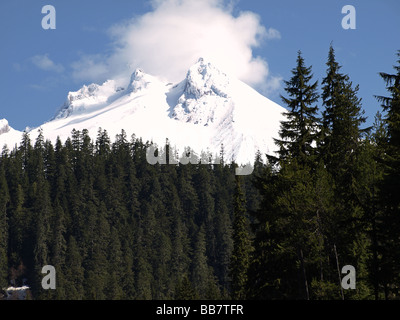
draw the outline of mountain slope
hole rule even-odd
[[[22,132],[16,130],[11,127],[6,119],[0,119],[0,148],[2,148],[5,144],[9,148],[13,148],[16,144],[18,145],[21,140],[22,136]]]
[[[54,142],[58,135],[63,141],[70,135],[72,130],[88,129],[91,137],[95,139],[99,128],[106,129],[112,139],[124,129],[128,136],[134,134],[146,141],[151,141],[163,146],[167,138],[181,153],[185,146],[189,146],[199,154],[201,150],[219,154],[222,144],[225,152],[225,159],[242,163],[253,162],[256,151],[259,150],[263,153],[272,153],[275,149],[273,138],[277,136],[285,109],[263,96],[241,81],[231,78],[202,58],[188,70],[185,80],[175,85],[162,81],[137,69],[132,75],[129,85],[125,88],[116,87],[114,80],[107,81],[101,85],[93,84],[82,87],[79,91],[69,93],[66,101],[54,118],[41,126],[44,136]],[[11,130],[2,132],[0,127],[0,145],[13,146],[21,141],[21,133]],[[36,139],[38,128],[29,131],[32,140]]]

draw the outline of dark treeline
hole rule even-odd
[[[373,128],[362,128],[365,120],[361,106],[361,99],[357,98],[358,86],[353,85],[348,75],[342,73],[340,64],[336,61],[334,49],[330,46],[326,74],[321,83],[321,95],[317,91],[318,82],[313,80],[312,69],[306,65],[300,51],[291,79],[285,82],[287,96],[282,98],[287,107],[288,120],[281,125],[280,138],[275,140],[279,150],[278,157],[269,157],[268,165],[262,175],[255,180],[262,197],[262,204],[254,216],[258,219],[254,224],[254,252],[249,274],[249,296],[253,298],[276,299],[399,299],[400,235],[400,208],[399,203],[400,161],[400,53],[395,75],[380,73],[390,94],[386,97],[376,97],[381,101],[385,115],[377,114]],[[344,290],[341,285],[342,269],[346,265],[352,265],[356,271],[356,288]],[[320,117],[317,105],[319,100],[322,107]]]
[[[235,176],[235,163],[226,163],[221,149],[221,164],[154,165],[147,163],[146,152],[150,144],[134,137],[127,137],[123,130],[112,142],[106,131],[99,129],[96,140],[92,142],[87,131],[73,131],[65,143],[45,141],[41,133],[34,142],[25,132],[19,146],[11,150],[4,146],[0,159],[0,288],[28,283],[34,299],[399,299],[400,293],[400,54],[396,74],[380,73],[388,90],[388,97],[376,97],[383,107],[383,114],[378,113],[373,128],[365,128],[361,100],[357,96],[358,89],[342,71],[332,46],[329,51],[326,75],[319,86],[299,51],[291,79],[285,82],[286,97],[281,97],[287,108],[287,121],[283,122],[276,143],[279,153],[263,164],[261,154],[255,155],[254,172],[248,176]],[[41,284],[43,277],[41,270],[44,265],[54,265],[58,281],[56,290],[43,290]],[[356,271],[356,288],[345,290],[341,287],[341,267],[352,264]],[[158,152],[168,152],[168,146]]]
[[[26,133],[19,148],[10,152],[4,150],[0,164],[0,175],[2,228],[8,232],[2,232],[1,286],[5,286],[11,279],[20,283],[25,277],[35,298],[80,299],[169,299],[200,298],[216,299],[228,296],[229,280],[229,265],[233,244],[231,227],[233,214],[234,168],[226,165],[152,165],[147,163],[146,150],[150,144],[134,138],[128,141],[123,131],[112,144],[106,132],[99,130],[97,140],[93,144],[86,131],[72,131],[72,137],[63,144],[58,140],[54,146],[40,134],[33,146]],[[45,265],[53,265],[56,269],[58,289],[45,291],[41,287],[41,268]]]

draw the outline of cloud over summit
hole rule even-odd
[[[153,10],[149,12],[113,26],[108,30],[112,41],[113,49],[109,55],[86,55],[72,65],[74,78],[93,81],[103,81],[108,78],[121,79],[127,79],[135,68],[140,67],[147,73],[163,77],[176,83],[184,78],[189,67],[201,57],[208,59],[223,71],[251,85],[265,87],[267,83],[276,83],[277,79],[270,76],[267,62],[261,57],[253,56],[253,49],[261,45],[263,41],[280,38],[280,32],[272,28],[266,29],[261,23],[259,16],[252,12],[240,12],[237,16],[233,15],[232,5],[226,5],[223,1],[215,0],[153,0],[151,3]]]

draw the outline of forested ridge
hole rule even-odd
[[[123,129],[114,139],[100,128],[96,139],[92,142],[87,130],[73,131],[65,143],[58,139],[54,145],[40,134],[35,141],[31,141],[28,133],[24,133],[20,145],[10,149],[5,145],[0,156],[0,289],[26,282],[31,289],[31,299],[179,299],[400,299],[400,50],[394,74],[380,73],[388,95],[376,97],[382,111],[377,113],[373,127],[367,129],[358,90],[336,60],[334,49],[330,47],[326,67],[326,75],[319,84],[299,50],[291,78],[284,82],[286,95],[281,97],[288,115],[276,139],[277,156],[268,155],[266,164],[261,154],[254,155],[254,172],[247,176],[235,176],[236,164],[224,158],[223,147],[220,154],[221,164],[149,164],[145,153],[151,144],[135,136],[127,137]],[[340,269],[345,265],[353,265],[356,271],[356,288],[345,290],[340,286]],[[57,286],[56,290],[44,290],[41,285],[44,265],[52,265],[56,268]],[[169,144],[157,151],[169,155]]]

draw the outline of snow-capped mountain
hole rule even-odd
[[[14,147],[14,146],[20,142],[22,136],[22,132],[16,130],[11,127],[6,119],[0,119],[0,148],[6,145],[10,148]]]
[[[7,120],[5,119],[1,119],[0,122],[0,134],[3,134],[9,132],[11,128],[10,127]]]
[[[134,134],[146,141],[152,141],[162,147],[167,139],[180,151],[188,145],[196,152],[207,151],[214,155],[219,154],[222,144],[225,152],[225,159],[232,160],[242,164],[254,161],[255,154],[258,150],[263,154],[272,153],[276,148],[272,139],[278,135],[280,123],[284,118],[285,109],[263,96],[246,84],[225,74],[209,62],[201,58],[188,71],[185,79],[176,85],[163,81],[138,69],[133,74],[126,88],[117,87],[115,81],[109,80],[101,85],[95,84],[84,86],[78,91],[69,93],[65,102],[54,118],[40,126],[45,137],[54,142],[58,136],[63,140],[70,136],[73,129],[79,130],[88,129],[91,136],[95,140],[99,128],[105,129],[112,139],[124,129],[129,137]],[[11,128],[4,118],[0,123],[0,146],[7,144],[10,149],[20,142],[22,133]],[[38,133],[38,128],[30,129],[30,137],[34,142]]]

